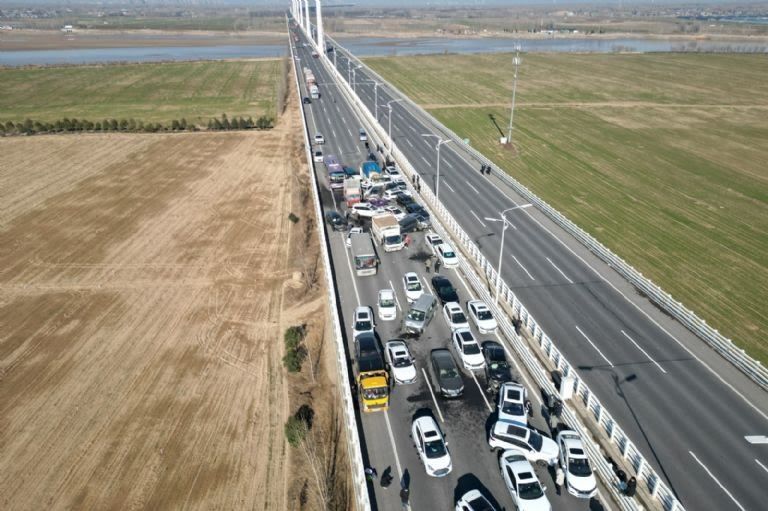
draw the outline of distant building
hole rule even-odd
[[[61,31],[65,33],[72,33],[73,31],[73,26],[71,25],[64,25]]]

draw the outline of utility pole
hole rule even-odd
[[[317,30],[317,42],[319,50],[320,56],[325,59],[326,51],[323,27],[321,7],[321,0],[315,0],[316,8]]]
[[[520,46],[518,44],[516,47],[516,54],[513,60],[514,69],[513,88],[511,108],[510,118],[507,137],[507,143],[510,144],[512,143],[512,134],[514,113],[516,93],[516,86],[518,75],[518,69],[521,62],[519,55],[520,50]]]

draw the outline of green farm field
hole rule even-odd
[[[105,65],[16,69],[12,68],[0,69],[0,122],[21,122],[27,119],[52,122],[64,118],[86,119],[94,122],[109,118],[121,118],[164,123],[183,118],[190,122],[206,124],[210,118],[226,113],[229,117],[240,116],[274,116],[280,65],[279,60],[260,60],[256,61],[224,61]]]
[[[645,274],[763,363],[768,363],[768,306],[768,119],[768,60],[763,56],[739,55],[667,54],[628,55],[526,54],[520,67],[514,133],[515,150],[502,149],[498,142],[500,133],[493,120],[504,130],[508,122],[513,72],[510,54],[370,58],[367,63],[488,157]]]

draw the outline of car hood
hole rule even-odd
[[[552,439],[546,436],[542,436],[542,445],[540,453],[548,459],[554,459],[558,457],[559,453],[559,449],[557,443]]]
[[[431,468],[434,471],[451,467],[451,457],[447,452],[445,455],[439,458],[427,458],[425,455],[425,461]]]
[[[518,500],[521,504],[519,508],[522,511],[551,511],[552,507],[545,494],[541,496],[541,497],[535,500]]]
[[[399,381],[410,381],[416,378],[416,370],[414,364],[406,367],[396,367],[392,366],[392,369],[395,379]]]
[[[506,367],[501,367],[491,368],[489,365],[488,370],[488,374],[490,378],[500,383],[503,383],[512,380],[510,368]]]
[[[479,354],[465,355],[463,356],[464,360],[468,363],[472,365],[481,365],[485,363],[485,360],[481,353],[477,353]]]
[[[593,474],[586,476],[578,476],[574,475],[569,472],[567,475],[567,483],[571,486],[578,491],[583,492],[588,492],[596,488],[596,480]]]
[[[447,390],[460,390],[463,386],[463,381],[460,376],[454,377],[456,378],[450,377],[451,378],[444,377],[439,379],[441,387]]]

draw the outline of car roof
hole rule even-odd
[[[444,307],[450,309],[454,309],[459,311],[460,312],[461,312],[461,308],[459,304],[456,302],[447,302]]]
[[[528,428],[516,422],[500,419],[494,424],[494,429],[504,433],[504,434],[527,440],[530,432]]]
[[[405,273],[404,277],[410,279],[418,279],[418,275],[414,272],[408,272],[406,273]]]
[[[453,333],[460,338],[464,342],[476,341],[470,329],[465,327],[460,327],[462,328],[457,328]]]
[[[525,390],[523,386],[517,383],[511,382],[507,382],[502,385],[503,393],[503,400],[510,400],[522,402],[524,398],[525,394]]]
[[[432,277],[432,283],[435,284],[439,283],[440,284],[450,284],[452,285],[449,279],[440,275],[437,275]]]
[[[370,314],[370,307],[366,306],[360,306],[355,308],[355,315],[362,314],[360,313]]]
[[[414,424],[418,424],[422,432],[422,433],[431,432],[435,432],[439,434],[439,429],[436,422],[434,418],[428,415],[424,415],[414,420]]]
[[[445,242],[444,242],[437,248],[440,250],[444,252],[450,251],[452,252],[454,251],[451,245]]]
[[[489,309],[487,305],[481,300],[469,300],[468,305],[472,304],[475,308],[480,309]]]
[[[446,362],[450,361],[451,365],[455,365],[455,364],[449,350],[442,348],[432,350],[430,355],[432,359],[438,362],[438,363],[442,362]]]
[[[502,455],[502,460],[505,465],[510,468],[518,479],[520,474],[527,472],[533,473],[533,467],[526,457],[523,451],[516,449],[508,449]]]

